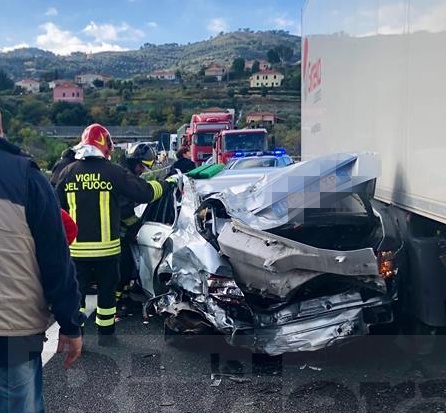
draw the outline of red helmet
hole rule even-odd
[[[109,159],[114,149],[114,145],[109,132],[106,128],[97,123],[90,125],[82,132],[81,143],[94,146],[100,150],[107,159]]]

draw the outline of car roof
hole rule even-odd
[[[277,159],[277,165],[271,165],[265,166],[267,165],[258,166],[259,168],[263,167],[267,167],[269,168],[277,166],[286,166],[284,165],[280,165],[280,160],[284,159],[283,163],[286,164],[288,159],[292,161],[292,159],[288,154],[275,155],[269,154],[267,155],[253,155],[241,157],[234,157],[229,160],[225,169],[233,169],[233,167],[240,163],[241,164],[245,162],[249,162],[250,160],[269,161],[273,160],[276,161]],[[257,166],[254,166],[248,169],[257,168]]]
[[[285,155],[249,155],[251,156],[239,157],[234,157],[230,159],[232,160],[236,160],[236,161],[248,159],[275,159],[283,157]]]

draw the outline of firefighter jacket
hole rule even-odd
[[[80,296],[76,279],[74,265],[71,259],[62,224],[59,205],[49,181],[30,158],[22,155],[19,148],[0,138],[0,289],[2,296],[0,303],[0,365],[19,363],[29,359],[31,350],[33,355],[37,356],[43,345],[43,335],[50,322],[50,307],[61,328],[61,333],[69,335],[80,335],[80,326],[83,320],[79,311],[80,305]]]
[[[132,200],[125,197],[120,197],[121,217],[121,229],[121,237],[125,237],[129,228],[135,225],[139,222],[139,218],[135,215],[135,208],[138,204]],[[120,162],[120,165],[130,173],[136,176],[138,176],[134,171],[134,166],[129,160],[124,157]]]
[[[167,184],[156,181],[147,182],[129,172],[120,166],[100,157],[87,157],[71,164],[62,171],[56,187],[63,208],[67,210],[78,226],[78,235],[70,247],[73,259],[85,260],[111,258],[120,254],[120,225],[121,215],[120,200],[123,196],[137,203],[150,203],[162,196],[164,188]]]

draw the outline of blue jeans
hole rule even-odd
[[[30,361],[13,366],[7,367],[0,367],[0,412],[15,413],[45,413],[42,391],[42,366],[41,355]]]

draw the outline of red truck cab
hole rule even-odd
[[[184,135],[183,144],[189,146],[191,150],[191,160],[199,165],[213,155],[213,150],[214,134],[222,130],[231,129],[233,126],[233,114],[229,112],[212,112],[208,113],[192,114],[190,125],[186,130]]]
[[[258,128],[256,129],[240,129],[222,130],[215,135],[213,153],[215,163],[222,163],[226,164],[228,160],[240,153],[247,155],[255,155],[260,152],[268,151],[268,139],[267,130],[263,128]]]

